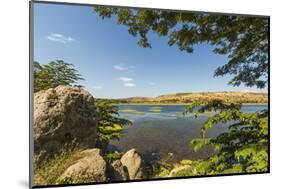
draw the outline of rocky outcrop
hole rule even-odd
[[[116,160],[110,165],[105,161],[101,155],[100,149],[95,148],[93,149],[88,149],[72,155],[75,157],[80,157],[75,159],[74,163],[69,166],[63,173],[58,180],[64,182],[64,181],[81,182],[97,182],[118,181],[122,181],[140,179],[144,179],[143,168],[143,161],[140,156],[134,148],[130,150],[122,156],[121,160]]]
[[[95,146],[96,136],[96,126],[94,104],[94,98],[90,93],[78,87],[62,86],[58,86],[58,87],[40,91],[34,94],[34,151],[36,155],[43,151],[47,154],[55,154],[65,144],[75,140],[80,146],[93,148]]]
[[[61,150],[65,149],[67,144],[75,142],[77,150],[65,159],[66,164],[62,167],[62,171],[58,179],[61,183],[70,182],[72,183],[93,182],[121,181],[139,179],[144,179],[143,168],[143,162],[141,156],[137,153],[135,149],[131,149],[122,156],[120,160],[116,160],[112,164],[108,164],[103,158],[100,149],[96,148],[97,132],[97,125],[94,98],[90,93],[78,87],[64,86],[58,86],[58,87],[40,91],[34,94],[34,118],[33,122],[34,148],[34,155],[38,158],[44,160],[44,156],[54,155]]]
[[[123,165],[120,160],[117,160],[113,162],[110,167],[110,177],[112,181],[124,181],[129,179],[129,176],[127,168],[124,166]]]
[[[121,157],[121,161],[122,165],[126,167],[128,171],[129,175],[129,179],[132,180],[139,179],[143,179],[144,175],[143,170],[143,161],[141,157],[138,152],[134,149],[132,149],[127,152]]]
[[[107,165],[100,153],[100,149],[90,149],[80,152],[81,158],[77,160],[74,164],[67,168],[60,178],[60,180],[71,180],[81,182],[105,182],[109,180],[109,178],[107,174]]]

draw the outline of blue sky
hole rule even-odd
[[[117,98],[135,96],[147,96],[152,97],[164,94],[170,94],[180,92],[232,91],[260,91],[256,88],[240,87],[235,87],[227,85],[231,77],[227,76],[213,78],[214,70],[227,62],[227,56],[217,55],[212,52],[212,47],[206,44],[196,45],[192,54],[182,52],[176,47],[169,47],[167,44],[167,38],[158,36],[152,33],[149,34],[149,39],[152,45],[151,49],[146,49],[142,48],[137,45],[138,38],[135,38],[128,34],[126,26],[117,25],[114,19],[107,19],[103,20],[94,12],[92,7],[51,4],[44,4],[36,3],[34,11],[34,59],[42,64],[55,60],[63,60],[74,65],[85,80],[80,82],[90,92],[96,97],[105,98]]]

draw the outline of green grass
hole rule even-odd
[[[62,184],[59,180],[59,178],[67,168],[75,163],[78,159],[82,157],[80,153],[77,152],[81,151],[74,147],[67,147],[65,148],[64,148],[53,157],[44,160],[39,162],[36,159],[36,157],[34,157],[34,185],[45,185]]]

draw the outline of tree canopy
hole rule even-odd
[[[207,119],[201,129],[201,138],[192,139],[191,143],[193,146],[195,152],[206,146],[212,146],[216,154],[207,161],[208,171],[214,174],[219,173],[257,172],[268,171],[268,109],[260,112],[249,113],[241,112],[241,104],[226,104],[219,100],[215,100],[211,102],[197,102],[190,105],[185,113],[190,112],[196,112],[196,116],[207,111],[212,111],[217,113]],[[206,137],[206,132],[213,127],[218,125],[218,123],[228,124],[229,131],[222,133],[215,137],[211,138]],[[205,161],[201,161],[201,167]]]
[[[269,56],[269,20],[265,17],[256,17],[232,15],[218,15],[203,13],[175,12],[177,11],[142,9],[120,8],[116,8],[100,6],[95,6],[94,9],[103,19],[112,17],[116,18],[118,24],[127,26],[129,34],[139,38],[138,44],[142,47],[151,49],[152,45],[149,41],[149,36],[152,31],[160,36],[166,36],[169,46],[175,45],[182,51],[192,53],[194,45],[205,43],[212,45],[214,53],[220,54],[228,56],[228,62],[215,70],[214,76],[223,76],[229,74],[233,76],[229,83],[234,86],[239,86],[243,84],[248,87],[264,88],[268,87]],[[198,101],[189,105],[184,113],[195,113],[195,117],[206,111],[212,111],[215,115],[208,117],[201,129],[201,137],[192,140],[193,150],[197,151],[206,146],[211,146],[215,152],[215,155],[211,156],[206,160],[195,160],[191,168],[184,169],[173,176],[208,175],[247,172],[263,172],[268,171],[268,109],[261,112],[247,113],[241,111],[241,104],[237,103],[227,103],[220,100],[213,100],[209,102]],[[229,130],[215,137],[209,138],[205,135],[208,130],[221,123],[229,125]]]
[[[234,77],[228,83],[234,86],[244,85],[250,87],[266,88],[268,81],[268,63],[269,30],[268,31],[269,21],[267,17],[256,17],[232,15],[219,15],[203,13],[191,13],[182,11],[154,10],[148,9],[116,8],[100,6],[95,6],[94,9],[103,19],[112,17],[116,18],[117,24],[124,25],[128,27],[129,34],[139,38],[138,44],[142,47],[151,49],[152,45],[149,41],[149,35],[151,31],[161,36],[168,36],[168,46],[176,45],[181,51],[185,51],[189,53],[193,52],[193,46],[202,43],[207,43],[214,46],[214,52],[218,54],[224,54],[228,56],[228,62],[215,70],[214,76],[223,76],[229,74]]]
[[[56,60],[43,65],[37,62],[34,62],[34,91],[36,92],[38,91],[56,87],[60,85],[68,85],[68,86],[77,84],[77,81],[82,80],[83,80],[82,76],[77,71],[72,64],[67,63],[62,60]]]

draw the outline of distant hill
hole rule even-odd
[[[119,103],[156,103],[154,104],[161,103],[176,103],[174,104],[181,103],[190,103],[198,100],[207,101],[218,99],[222,100],[225,102],[249,103],[268,103],[268,94],[266,93],[243,92],[242,92],[202,92],[198,93],[182,93],[170,94],[158,96],[154,98],[146,97],[134,97],[118,99],[113,100]]]

